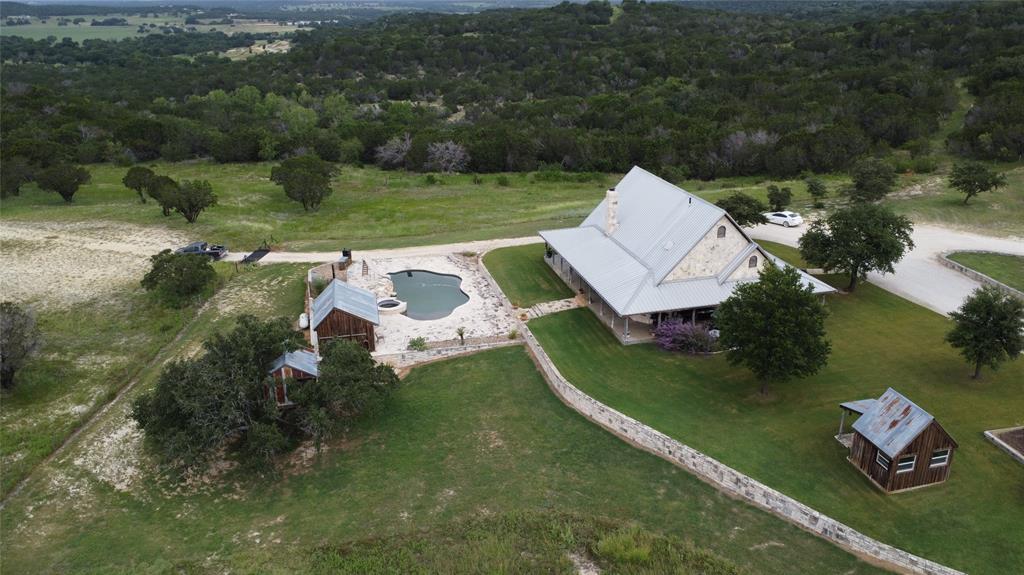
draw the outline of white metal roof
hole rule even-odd
[[[314,377],[318,377],[318,356],[313,352],[302,349],[284,353],[274,361],[269,371],[272,373],[286,366],[299,370]]]
[[[333,309],[338,309],[371,322],[378,326],[380,322],[376,298],[372,292],[352,285],[335,278],[314,300],[312,306],[312,325],[315,330]]]
[[[728,277],[754,252],[760,253],[778,265],[787,266],[785,262],[768,253],[744,235],[750,244],[717,275],[662,283],[666,277],[719,220],[728,216],[725,211],[638,167],[634,167],[615,187],[619,197],[618,227],[612,235],[605,234],[606,200],[602,200],[579,227],[544,231],[539,233],[619,315],[631,315],[718,305],[732,293],[737,281],[728,281]],[[834,288],[802,272],[805,283],[817,293],[834,292]]]

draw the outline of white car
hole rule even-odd
[[[780,211],[776,212],[769,212],[762,214],[767,218],[768,222],[786,227],[795,227],[801,225],[803,221],[800,215],[797,213],[789,211]]]

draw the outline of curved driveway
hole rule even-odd
[[[940,264],[939,257],[940,253],[961,250],[984,250],[1014,254],[1024,256],[1024,241],[986,236],[922,224],[915,224],[913,235],[915,246],[896,266],[894,274],[869,273],[868,278],[871,282],[887,290],[942,314],[947,314],[959,307],[965,298],[982,284]],[[807,227],[789,228],[767,224],[748,229],[748,233],[754,238],[772,241],[796,247],[800,237]]]

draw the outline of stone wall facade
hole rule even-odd
[[[996,287],[1005,293],[1024,299],[1024,293],[975,270],[952,260],[948,256],[955,252],[946,252],[939,255],[939,262],[946,267],[953,269],[981,283]],[[999,252],[990,252],[982,250],[959,250],[955,253],[970,253],[997,254]],[[1013,255],[1011,254],[999,254],[1000,255]]]

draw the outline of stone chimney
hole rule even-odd
[[[613,235],[618,228],[619,223],[618,218],[618,194],[614,187],[606,191],[606,211],[605,230],[607,235]]]

